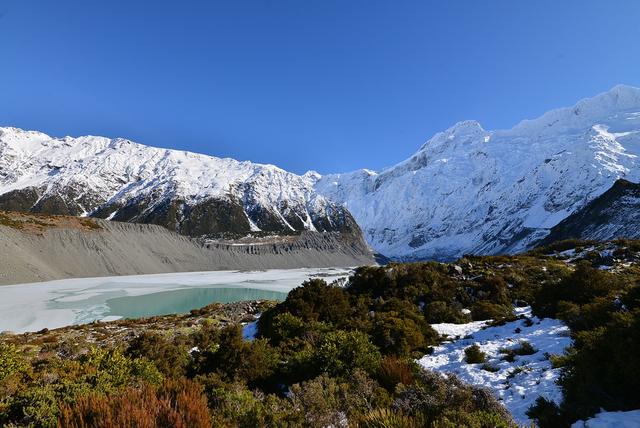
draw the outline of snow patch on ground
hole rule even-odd
[[[479,330],[485,326],[488,321],[477,321],[464,324],[445,323],[433,324],[430,326],[442,336],[445,336],[450,339],[454,339],[463,338],[468,335]]]
[[[633,410],[635,411],[620,412],[600,412],[593,417],[585,421],[581,421],[575,422],[572,426],[572,428],[636,428],[640,427],[640,410]]]
[[[252,341],[256,339],[257,338],[258,330],[258,321],[256,320],[257,321],[250,322],[244,325],[243,326],[242,331],[243,339],[247,341]]]
[[[529,424],[530,422],[525,413],[540,395],[559,404],[562,398],[561,390],[556,383],[561,369],[553,369],[548,357],[552,354],[562,354],[571,343],[569,329],[558,320],[533,318],[530,308],[516,308],[516,314],[526,317],[500,326],[483,328],[483,323],[477,322],[461,325],[439,324],[433,325],[437,330],[450,336],[460,336],[465,338],[437,345],[432,354],[424,356],[417,362],[424,368],[444,373],[453,373],[466,383],[491,389],[520,424]],[[504,361],[500,350],[517,348],[522,341],[528,341],[537,351],[531,355],[516,356],[513,362]],[[466,364],[464,350],[476,343],[486,355],[486,363],[493,371],[486,370],[485,364]]]

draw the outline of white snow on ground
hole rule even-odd
[[[468,335],[479,330],[487,324],[487,321],[477,321],[464,324],[444,323],[436,324],[432,324],[431,327],[438,332],[441,336],[445,336],[449,339],[454,339],[463,338]]]
[[[247,341],[252,341],[257,338],[258,328],[258,321],[256,320],[257,321],[250,322],[244,325],[242,331],[243,339]]]
[[[556,402],[560,402],[562,398],[559,386],[555,383],[559,376],[560,369],[553,369],[551,363],[548,359],[548,354],[562,354],[565,348],[571,344],[569,329],[558,320],[532,318],[530,308],[517,308],[516,313],[530,318],[533,324],[527,328],[526,320],[522,319],[500,326],[483,328],[482,323],[470,323],[460,327],[457,332],[449,327],[441,328],[442,324],[434,326],[441,332],[458,333],[465,333],[462,339],[446,342],[435,348],[433,354],[424,356],[417,362],[427,369],[445,373],[453,373],[466,383],[491,389],[520,424],[529,424],[530,422],[525,413],[540,395]],[[464,349],[476,343],[487,356],[487,364],[497,369],[494,373],[483,369],[484,364],[466,364]],[[528,341],[537,351],[534,355],[516,356],[514,362],[503,361],[499,350],[517,348],[521,341]]]
[[[109,309],[105,301],[116,297],[148,295],[154,293],[200,287],[205,288],[229,288],[234,287],[286,292],[301,285],[303,281],[313,277],[321,277],[329,282],[348,276],[351,270],[340,268],[322,268],[320,269],[277,269],[261,271],[218,271],[177,273],[69,279],[35,283],[0,286],[0,331],[11,331],[16,332],[35,331],[45,328],[53,328],[105,319]]]
[[[636,428],[640,427],[640,410],[633,410],[635,411],[617,412],[600,412],[593,417],[585,421],[581,421],[575,422],[572,426],[572,428]]]

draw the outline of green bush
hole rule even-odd
[[[97,392],[110,392],[128,386],[133,386],[145,383],[156,385],[162,381],[163,377],[154,364],[144,359],[138,358],[132,359],[128,358],[116,349],[103,350],[95,348],[88,353],[80,358],[80,362],[88,369],[84,381],[90,385]]]
[[[480,347],[476,344],[468,347],[464,349],[465,356],[465,360],[467,364],[473,364],[484,363],[486,360],[486,354],[480,350]]]
[[[0,343],[0,384],[9,377],[16,374],[26,371],[29,366],[16,346],[11,344]]]
[[[381,355],[376,346],[372,344],[366,334],[359,332],[349,332],[338,330],[329,333],[325,336],[321,340],[313,358],[316,367],[322,373],[326,373],[334,377],[346,377],[357,368],[363,370],[367,373],[372,374],[378,370],[381,360]]]
[[[538,351],[527,341],[521,341],[518,346],[514,349],[514,353],[517,355],[521,356],[532,355],[536,353]]]
[[[374,321],[374,325],[372,333],[374,343],[379,347],[384,354],[390,354],[400,356],[405,356],[409,355],[414,351],[425,352],[428,345],[437,343],[438,335],[423,319],[417,318],[409,318],[395,311],[376,313]]]
[[[391,407],[394,412],[399,412],[406,415],[419,416],[423,422],[424,426],[480,426],[487,427],[492,426],[509,427],[513,426],[513,422],[508,412],[497,400],[491,391],[463,384],[458,378],[452,375],[444,376],[438,373],[420,369],[417,373],[415,383],[399,391]],[[476,420],[492,421],[493,425],[465,425],[471,421],[468,417],[476,413]],[[478,413],[483,411],[484,415]]]
[[[303,283],[301,287],[296,288],[290,291],[286,299],[275,307],[263,314],[259,320],[259,332],[261,336],[276,340],[282,332],[275,332],[273,323],[276,316],[287,312],[300,319],[305,323],[314,322],[327,322],[338,328],[348,326],[353,315],[353,308],[346,292],[341,287],[327,285],[325,281],[318,279],[313,279]]]
[[[144,332],[132,340],[126,350],[125,354],[132,358],[145,358],[153,362],[160,372],[169,377],[179,377],[184,375],[189,361],[188,345],[185,343],[180,343],[175,340],[169,340],[160,334],[153,332]]]
[[[470,322],[471,318],[469,315],[463,314],[459,308],[443,301],[434,301],[425,305],[424,310],[424,314],[425,318],[428,323],[458,323],[458,324]]]
[[[573,420],[592,415],[601,408],[609,410],[628,410],[640,408],[640,396],[637,392],[640,379],[640,310],[636,309],[629,312],[620,312],[613,314],[610,323],[592,330],[578,332],[574,337],[574,349],[567,355],[567,366],[561,378],[564,395],[563,411]]]
[[[613,292],[622,290],[623,286],[618,277],[611,273],[593,268],[588,262],[583,261],[577,264],[576,268],[570,275],[563,279],[558,283],[547,283],[538,289],[532,307],[534,314],[540,317],[556,317],[564,302],[569,302],[578,305],[582,305],[591,303],[595,297],[603,297]],[[566,307],[563,309],[568,312]]]
[[[511,305],[498,304],[487,301],[478,301],[471,306],[471,316],[474,321],[493,319],[491,320],[500,320],[511,316],[513,311]]]
[[[484,365],[483,363],[482,369],[488,372],[495,373],[499,371],[500,370],[499,367],[489,363],[485,363]]]
[[[558,405],[557,404],[542,397],[538,397],[534,405],[526,411],[526,415],[531,419],[535,421],[540,428],[563,428],[570,425],[570,422],[562,414]]]

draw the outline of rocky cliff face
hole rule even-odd
[[[572,107],[552,111],[535,120],[524,121],[509,130],[488,131],[475,121],[462,122],[435,136],[406,161],[380,172],[361,170],[350,173],[329,175],[318,178],[315,187],[319,193],[343,204],[354,216],[372,247],[383,254],[398,259],[452,259],[467,253],[490,254],[520,251],[529,248],[546,236],[552,227],[602,194],[621,178],[637,182],[640,177],[638,158],[640,151],[640,89],[624,86],[619,86],[606,93],[581,101]]]
[[[582,208],[573,213],[551,229],[549,234],[541,244],[546,244],[556,241],[568,239],[599,240],[604,241],[619,238],[627,238],[636,239],[640,238],[640,185],[626,180],[620,179],[607,191],[587,204]]]

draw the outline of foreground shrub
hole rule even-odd
[[[220,329],[215,344],[209,344],[207,348],[200,349],[192,354],[192,361],[189,373],[195,375],[205,375],[209,373],[216,373],[223,379],[230,382],[241,378],[253,386],[264,386],[268,383],[278,364],[280,355],[279,349],[269,345],[267,339],[259,339],[249,342],[243,340],[241,325],[233,324]]]
[[[128,358],[117,349],[105,350],[95,348],[87,354],[82,356],[79,360],[87,371],[84,381],[93,387],[94,391],[108,392],[128,386],[146,383],[158,385],[162,380],[162,376],[157,369],[154,364],[147,360],[138,358],[132,359]]]
[[[510,305],[498,304],[487,301],[478,301],[471,306],[471,316],[474,321],[486,320],[490,319],[495,320],[500,320],[511,316],[513,311],[512,307]]]
[[[570,416],[572,420],[592,415],[601,408],[612,411],[619,410],[630,410],[640,408],[640,395],[637,388],[640,383],[640,316],[640,310],[613,314],[612,319],[607,325],[592,330],[579,332],[575,335],[574,349],[567,355],[567,365],[561,379],[565,400],[563,404],[563,411]]]
[[[482,424],[474,426],[512,426],[513,422],[509,414],[489,390],[474,387],[463,383],[456,377],[452,375],[445,376],[428,370],[420,369],[413,384],[400,390],[392,406],[392,410],[407,415],[420,417],[424,422],[424,426],[436,426],[440,423],[444,426],[469,426],[469,415],[478,414],[478,420],[491,420],[493,424]],[[482,411],[482,416],[477,413]]]
[[[385,354],[390,354],[400,356],[407,356],[416,351],[423,353],[426,352],[427,346],[436,343],[438,338],[437,332],[420,316],[411,317],[408,313],[402,313],[394,311],[384,312],[376,313],[374,323],[372,334],[374,342],[381,350]]]
[[[422,421],[418,418],[405,415],[399,412],[394,412],[388,409],[377,409],[370,412],[360,420],[359,426],[363,428],[418,428],[424,426]]]
[[[79,428],[146,427],[165,427],[190,428],[211,427],[211,419],[205,398],[199,385],[191,381],[184,380],[166,382],[158,389],[150,385],[145,385],[138,389],[130,388],[119,394],[104,395],[94,394],[79,398],[74,405],[62,404],[58,423],[59,427]]]
[[[357,368],[371,374],[376,372],[380,364],[381,359],[381,355],[377,348],[372,344],[366,334],[359,332],[347,332],[339,330],[327,334],[320,343],[317,349],[314,357],[315,365],[320,372],[328,374],[335,377],[343,377],[347,376]]]
[[[464,350],[466,363],[470,364],[474,364],[483,363],[486,361],[486,354],[480,350],[480,347],[476,344],[468,347]]]
[[[300,287],[291,290],[284,301],[264,313],[260,318],[258,324],[260,336],[269,338],[275,343],[284,338],[282,332],[274,331],[274,318],[281,314],[288,313],[306,323],[319,321],[329,323],[338,328],[348,326],[352,317],[352,307],[347,294],[343,289],[336,286],[327,285],[325,281],[318,279],[313,279],[303,283]],[[303,330],[304,325],[298,326]]]
[[[327,375],[323,374],[317,378],[300,384],[296,384],[291,387],[291,394],[294,407],[301,409],[305,422],[305,426],[317,427],[332,426],[339,427],[346,426],[345,414],[342,410],[342,395],[341,386],[333,379]]]
[[[383,359],[378,370],[378,378],[381,384],[390,391],[394,391],[398,384],[409,385],[413,383],[414,379],[414,374],[415,364],[410,360],[401,359],[393,356],[388,356]]]
[[[15,345],[0,343],[0,383],[1,383],[11,376],[24,371],[27,369],[28,365]]]
[[[126,355],[133,358],[145,358],[153,362],[160,372],[169,377],[177,377],[184,376],[187,364],[189,360],[188,345],[179,343],[175,340],[169,340],[157,333],[153,332],[144,332],[131,341],[126,351]]]

